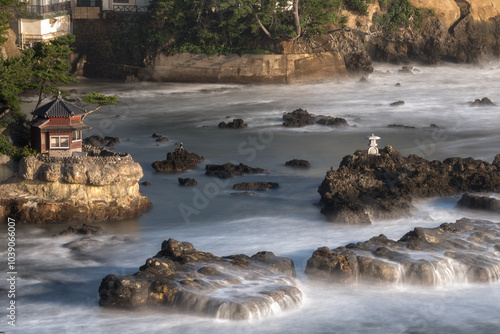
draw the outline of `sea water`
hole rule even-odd
[[[433,227],[465,217],[500,221],[497,215],[456,209],[457,197],[415,201],[418,210],[412,217],[393,221],[375,221],[372,225],[350,226],[327,223],[320,213],[318,188],[327,170],[337,168],[343,157],[367,146],[369,134],[380,136],[379,147],[390,145],[404,155],[416,154],[431,160],[456,156],[492,160],[500,151],[500,107],[470,107],[469,102],[486,96],[500,105],[500,63],[477,65],[416,66],[415,76],[398,74],[398,66],[377,64],[368,84],[351,81],[295,85],[180,84],[148,82],[132,84],[85,80],[71,87],[82,93],[95,91],[118,96],[122,104],[104,107],[87,117],[85,122],[92,127],[85,135],[115,136],[121,138],[114,150],[129,153],[144,167],[144,181],[152,182],[150,186],[141,186],[141,192],[152,200],[153,208],[138,218],[104,223],[105,234],[94,237],[88,248],[72,250],[63,245],[80,237],[53,238],[53,234],[65,229],[65,225],[42,226],[17,224],[17,259],[16,328],[7,325],[7,284],[2,280],[0,330],[9,333],[396,333],[500,333],[500,283],[475,284],[449,278],[433,287],[398,284],[321,284],[308,280],[304,273],[307,260],[319,246],[333,248],[382,234],[397,240],[416,226]],[[247,322],[220,320],[163,309],[119,310],[99,308],[98,289],[101,279],[108,274],[130,275],[160,250],[161,242],[170,238],[190,242],[199,250],[211,252],[219,256],[244,253],[249,255],[265,250],[293,258],[304,299],[300,308]],[[165,159],[166,154],[178,147],[180,141],[187,150],[204,156],[206,160],[196,168],[180,174],[159,174],[150,166],[153,161]],[[299,128],[282,127],[282,113],[304,108],[311,113],[345,118],[351,126],[339,128],[316,125]],[[268,173],[221,180],[204,175],[204,164],[221,164],[229,161],[267,169]],[[232,184],[250,181],[279,182],[279,188],[249,196],[233,195]],[[217,123],[242,117],[249,126],[244,129],[218,129]],[[285,162],[295,158],[308,160],[313,167],[305,170],[286,167]],[[177,177],[191,177],[198,181],[197,187],[180,187]],[[155,132],[170,138],[167,142],[157,143],[152,136]],[[6,272],[7,250],[2,246],[2,272]],[[400,124],[416,128],[389,128],[388,124]],[[405,101],[404,106],[392,107],[390,102]],[[7,239],[5,227],[0,238]]]

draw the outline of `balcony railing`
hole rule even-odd
[[[148,11],[147,6],[126,5],[113,5],[113,11],[117,12],[136,13],[145,13]]]
[[[27,7],[27,11],[33,14],[43,15],[45,14],[61,12],[65,11],[69,11],[71,8],[71,1],[66,1],[68,2],[64,2],[47,5],[28,5]]]

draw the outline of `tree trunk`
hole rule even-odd
[[[294,40],[300,37],[302,32],[301,26],[300,24],[299,11],[298,6],[299,0],[294,0],[293,15],[294,22],[296,33],[296,37],[295,37],[291,40]]]
[[[92,110],[87,112],[86,114],[82,116],[82,121],[83,121],[85,117],[89,114],[94,112],[98,110],[103,106],[101,105],[98,106],[98,107]]]
[[[265,27],[260,20],[257,14],[255,14],[255,18],[256,17],[259,24],[259,25],[265,34],[270,38],[272,38],[271,34],[270,33]]]
[[[40,89],[39,96],[37,104],[35,108],[35,111],[39,107],[43,99],[43,90],[45,82],[45,80],[42,80],[41,87]]]

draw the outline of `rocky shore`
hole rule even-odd
[[[99,304],[103,307],[137,308],[143,306],[163,306],[168,313],[171,309],[200,314],[220,319],[249,320],[271,315],[277,310],[284,311],[298,307],[302,300],[302,294],[295,284],[295,273],[294,264],[291,259],[277,256],[270,252],[260,252],[250,257],[242,254],[221,257],[205,252],[197,251],[192,244],[169,239],[163,242],[160,251],[153,257],[148,259],[138,272],[130,276],[108,275],[103,279],[99,288]]]
[[[445,223],[436,228],[416,228],[397,241],[391,240],[384,235],[374,237],[367,241],[336,248],[331,250],[327,247],[318,248],[307,262],[306,273],[310,279],[341,283],[351,283],[361,281],[391,283],[401,283],[423,285],[436,285],[460,282],[475,282],[488,283],[500,280],[500,258],[496,255],[500,249],[500,228],[498,223],[479,220],[462,219],[454,223]]]
[[[492,163],[470,158],[449,158],[443,161],[429,161],[415,155],[404,157],[389,146],[381,150],[379,155],[368,155],[366,151],[358,151],[352,155],[345,156],[337,170],[328,171],[318,190],[321,196],[322,212],[329,221],[345,223],[370,223],[372,219],[392,219],[410,215],[413,208],[412,198],[421,198],[458,195],[470,191],[483,191],[500,192],[500,155],[497,155]]]
[[[9,179],[0,185],[0,219],[7,221],[5,217],[11,217],[22,223],[58,223],[75,221],[84,222],[99,221],[133,217],[139,214],[151,206],[149,199],[140,194],[138,181],[143,177],[142,167],[127,154],[117,154],[104,150],[95,156],[60,158],[56,158],[44,156],[33,156],[24,158],[20,161],[17,176]]]

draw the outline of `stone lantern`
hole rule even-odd
[[[379,139],[381,139],[381,137],[375,136],[373,133],[371,136],[367,138],[369,141],[368,155],[379,155],[379,151],[377,147],[378,146],[376,141]]]

